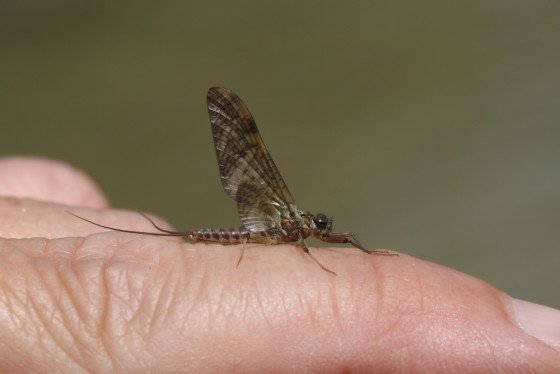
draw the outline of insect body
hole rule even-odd
[[[386,251],[375,251],[364,248],[352,232],[332,232],[332,219],[321,213],[315,215],[297,209],[293,198],[267,150],[258,130],[255,122],[247,107],[236,94],[222,87],[214,87],[209,89],[207,96],[207,103],[222,185],[229,196],[235,200],[242,225],[239,229],[209,229],[181,232],[169,231],[157,226],[152,220],[145,216],[159,232],[155,233],[120,229],[99,224],[78,216],[77,217],[101,227],[123,232],[165,236],[181,236],[190,241],[212,242],[226,244],[247,243],[277,244],[296,242],[323,270],[333,273],[318,262],[310,253],[304,240],[311,236],[326,242],[335,243],[348,243],[368,253],[392,255]]]

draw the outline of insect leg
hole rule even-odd
[[[366,253],[370,254],[379,255],[394,256],[398,256],[398,254],[389,252],[388,250],[377,250],[365,249],[359,241],[354,233],[350,232],[341,232],[339,233],[330,233],[326,235],[321,235],[317,237],[322,241],[332,243],[348,243]]]
[[[367,253],[372,252],[369,250],[364,248],[355,235],[351,232],[340,232],[338,233],[332,233],[320,235],[317,235],[317,238],[324,242],[335,243],[349,243],[353,246]]]
[[[247,241],[247,238],[243,238],[242,243],[241,253],[236,265],[236,268],[238,268],[243,258],[245,250],[245,245]]]
[[[324,266],[310,253],[309,249],[306,244],[303,238],[300,238],[299,245],[306,254],[317,264],[324,270],[336,276],[337,274],[333,271],[329,269]]]

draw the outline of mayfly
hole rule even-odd
[[[313,214],[298,209],[290,192],[267,150],[252,116],[247,107],[236,94],[222,87],[213,87],[207,91],[207,104],[222,185],[226,192],[237,204],[238,213],[242,224],[239,229],[203,229],[180,232],[166,230],[158,226],[151,219],[144,215],[159,232],[146,232],[121,229],[103,225],[79,216],[75,216],[100,227],[122,232],[164,236],[181,236],[190,241],[211,242],[225,244],[252,243],[273,244],[296,243],[323,269],[331,273],[336,274],[325,267],[310,253],[304,239],[311,236],[328,243],[347,243],[369,254],[393,255],[387,251],[365,249],[352,232],[332,232],[332,219],[321,213]]]

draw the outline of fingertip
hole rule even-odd
[[[159,233],[147,219],[137,212],[109,209],[91,209],[29,199],[6,197],[0,197],[0,237],[7,238],[20,238],[42,237],[50,239],[68,237],[83,237],[102,232],[113,231],[108,227],[113,227],[117,229],[142,231]],[[171,225],[161,218],[150,214],[149,217],[160,227],[167,229],[172,229]]]
[[[108,207],[108,201],[94,181],[85,173],[62,161],[35,157],[12,156],[0,158],[0,195],[21,198],[25,198],[83,207],[99,209]]]
[[[514,316],[517,323],[528,335],[532,336],[545,343],[557,350],[560,351],[560,311],[556,309],[522,300],[512,298],[511,302]]]

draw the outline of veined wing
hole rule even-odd
[[[286,218],[295,213],[294,201],[285,183],[277,169],[264,144],[251,114],[246,106],[237,95],[227,89],[219,87],[214,87],[209,89],[207,96],[207,103],[218,162],[221,180],[226,193],[236,201],[240,218],[244,226],[251,231],[261,231],[280,227],[280,218]]]

